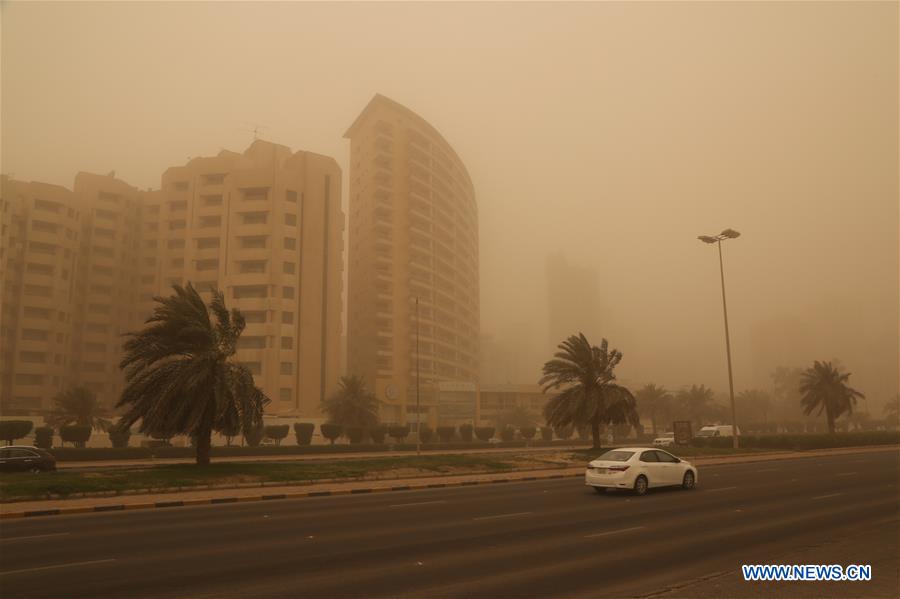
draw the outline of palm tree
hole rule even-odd
[[[647,384],[635,393],[638,410],[642,414],[650,417],[652,426],[652,433],[654,437],[657,435],[657,418],[668,419],[671,413],[672,395],[664,387],[653,384]]]
[[[95,392],[83,386],[77,386],[61,392],[54,397],[54,407],[47,421],[56,426],[65,426],[69,425],[86,426],[105,432],[111,428],[113,422],[103,417],[108,415],[98,401]]]
[[[697,424],[702,424],[705,419],[714,411],[714,392],[709,388],[702,384],[700,385],[693,385],[688,389],[683,389],[679,391],[676,397],[676,402],[680,410],[686,415],[688,419]]]
[[[349,428],[369,429],[378,424],[378,403],[375,395],[367,389],[364,379],[359,375],[342,376],[341,378],[338,391],[322,402],[322,410],[328,418],[329,423],[340,425],[345,431]]]
[[[601,447],[600,424],[616,424],[627,423],[637,427],[639,422],[635,399],[629,390],[615,383],[614,369],[623,356],[618,350],[608,350],[608,341],[603,339],[600,347],[592,346],[583,334],[579,333],[570,337],[559,345],[553,359],[543,365],[543,376],[540,380],[544,392],[562,389],[559,393],[550,399],[545,406],[544,413],[548,426],[557,427],[590,425],[595,449]]]
[[[806,369],[803,373],[799,391],[803,394],[801,401],[805,414],[809,415],[818,408],[816,415],[820,415],[824,409],[829,433],[835,433],[835,420],[844,413],[851,413],[857,398],[864,398],[863,394],[849,387],[847,383],[851,373],[843,373],[830,362],[815,361],[813,367]]]
[[[126,385],[117,407],[128,407],[120,422],[121,426],[128,427],[140,420],[140,432],[168,437],[181,434],[196,438],[196,464],[209,465],[212,430],[232,432],[237,424],[244,432],[261,427],[263,410],[269,399],[254,383],[251,372],[235,360],[236,345],[245,325],[244,318],[237,309],[227,310],[222,292],[213,288],[211,301],[208,306],[189,282],[186,288],[175,284],[173,296],[154,298],[158,305],[142,330],[129,334],[124,346],[125,354],[119,366],[125,371]]]

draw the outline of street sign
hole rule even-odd
[[[692,429],[690,421],[674,421],[673,426],[674,436],[676,445],[689,445],[692,438]]]

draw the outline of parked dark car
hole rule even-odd
[[[45,450],[36,447],[28,446],[10,446],[8,447],[0,447],[0,472],[33,472],[56,471],[56,460],[54,456]]]

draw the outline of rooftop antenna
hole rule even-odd
[[[246,123],[244,124],[251,128],[242,128],[243,131],[253,133],[253,139],[254,141],[258,140],[261,132],[261,130],[267,129],[270,127],[256,123]]]

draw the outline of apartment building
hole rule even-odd
[[[111,407],[118,400],[124,381],[118,366],[122,356],[122,334],[138,329],[152,312],[155,296],[171,294],[171,285],[192,283],[209,299],[212,286],[223,290],[228,306],[242,310],[247,322],[236,357],[250,368],[258,384],[272,400],[268,413],[316,417],[321,399],[336,388],[341,369],[341,329],[344,214],[341,209],[341,170],[332,158],[258,140],[242,153],[224,151],[213,157],[197,158],[163,173],[161,190],[141,191],[110,175],[78,174],[72,191],[58,186],[3,179],[0,212],[0,405],[4,413],[37,414],[47,410],[57,392],[80,383],[94,390],[102,403]]]
[[[479,341],[478,223],[474,189],[464,164],[440,133],[413,111],[382,95],[375,95],[344,135],[350,140],[349,223],[348,372],[364,376],[381,403],[381,419],[386,422],[415,423],[417,379],[424,422],[437,419],[435,383],[442,381],[477,382]]]
[[[194,158],[185,165],[169,168],[162,176],[161,191],[146,193],[138,303],[144,316],[152,312],[154,296],[170,293],[171,285],[191,283],[207,297],[214,286],[224,292],[228,306],[240,309],[248,323],[239,343],[237,358],[251,369],[258,384],[272,400],[268,412],[315,416],[321,399],[336,388],[340,372],[344,214],[341,209],[341,169],[332,158],[308,152],[293,152],[285,146],[257,140],[242,154],[224,151],[213,157]]]

